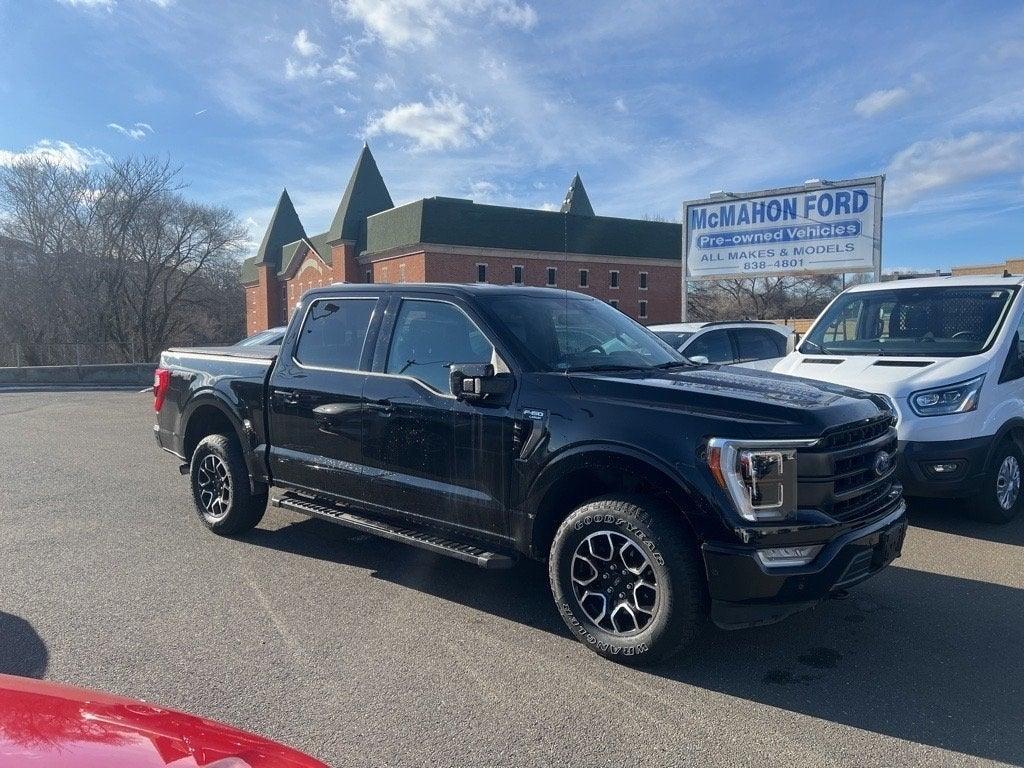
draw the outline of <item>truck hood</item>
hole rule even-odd
[[[787,438],[813,438],[832,428],[879,416],[879,407],[868,393],[836,385],[794,378],[769,372],[731,366],[706,365],[701,367],[660,371],[597,372],[570,375],[575,388],[582,397],[621,401],[624,407],[635,406],[684,411],[695,415],[743,423],[746,427],[746,437],[758,439]]]
[[[929,357],[901,357],[858,355],[810,355],[794,352],[777,362],[771,371],[817,381],[845,385],[853,384],[869,392],[887,395],[897,400],[904,398],[912,392],[968,379],[985,372],[988,367],[984,358],[977,356],[951,358]]]

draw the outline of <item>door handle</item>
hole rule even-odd
[[[385,399],[381,399],[382,400],[369,401],[365,406],[367,410],[374,411],[378,413],[382,417],[390,417],[394,411],[392,401]]]
[[[297,405],[299,402],[299,394],[293,391],[279,390],[275,393],[281,403],[287,405]]]

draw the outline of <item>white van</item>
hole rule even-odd
[[[989,276],[917,279],[859,286],[844,291],[822,312],[797,348],[772,369],[777,372],[854,387],[884,396],[898,414],[899,468],[907,496],[973,498],[968,508],[979,517],[994,522],[1009,522],[1022,508],[1021,480],[1024,453],[1024,301],[1021,297],[1024,279]]]

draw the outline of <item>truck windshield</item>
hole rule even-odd
[[[641,325],[602,301],[592,299],[554,296],[548,297],[507,295],[494,297],[487,302],[486,310],[514,339],[520,355],[531,363],[535,370],[557,372],[593,370],[627,370],[686,365],[687,361],[671,347]]]
[[[919,357],[959,357],[980,353],[992,343],[1018,290],[1014,287],[988,286],[938,286],[918,289],[893,289],[851,293],[839,296],[801,343],[800,351],[805,354],[883,355]]]

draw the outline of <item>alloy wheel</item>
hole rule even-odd
[[[218,520],[226,516],[230,508],[231,494],[231,481],[226,464],[218,455],[209,454],[201,460],[197,474],[197,482],[200,502],[208,518],[212,520]]]
[[[657,580],[650,559],[638,544],[624,534],[614,531],[602,530],[589,535],[576,547],[571,564],[571,580],[577,603],[590,621],[603,631],[617,635],[627,635],[639,632],[650,624],[657,612],[659,597]]]

